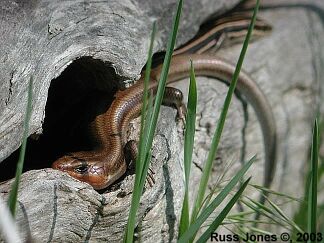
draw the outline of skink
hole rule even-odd
[[[106,113],[98,115],[91,125],[94,137],[96,137],[99,146],[93,151],[86,151],[76,152],[63,156],[53,163],[52,168],[67,172],[75,178],[88,183],[98,190],[108,187],[125,173],[127,167],[124,154],[124,148],[126,141],[126,132],[130,121],[135,117],[139,116],[142,105],[143,87],[143,81],[143,76],[137,83],[125,90],[117,92],[114,100]],[[209,43],[216,38],[216,42],[219,41],[221,36],[226,35],[233,31],[238,37],[247,27],[247,20],[251,17],[244,15],[234,15],[219,21],[214,28],[199,36],[198,39],[179,49],[173,56],[169,72],[167,85],[189,76],[189,60],[192,59],[197,76],[209,76],[229,84],[233,74],[235,66],[222,59],[210,55],[202,54],[184,54],[182,53],[199,52],[204,51],[210,47]],[[269,188],[274,174],[276,158],[276,131],[275,122],[271,108],[263,92],[251,78],[243,71],[241,71],[237,85],[237,89],[247,100],[253,106],[261,126],[264,140],[265,158],[265,167],[264,186]],[[149,90],[156,91],[159,78],[161,71],[161,66],[152,70],[149,86]],[[166,91],[165,98],[174,102],[178,105],[179,101],[179,95],[174,93],[172,89]],[[258,20],[256,26],[265,29],[271,29],[263,22]],[[231,21],[236,24],[231,25]]]

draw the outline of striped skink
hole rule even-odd
[[[98,145],[96,149],[92,151],[73,152],[60,158],[53,163],[52,167],[68,173],[75,178],[88,183],[95,189],[103,189],[110,185],[123,175],[127,168],[124,153],[124,149],[126,137],[126,133],[130,120],[139,116],[142,105],[143,83],[143,76],[137,83],[125,90],[117,92],[114,100],[106,113],[98,115],[91,124],[94,138],[96,138]],[[167,84],[172,83],[189,76],[189,60],[192,59],[197,76],[209,76],[229,84],[233,74],[235,66],[222,59],[202,53],[208,49],[215,46],[218,48],[229,40],[235,41],[245,36],[251,17],[249,14],[231,14],[233,15],[223,17],[215,22],[213,27],[200,34],[192,41],[175,51],[170,68]],[[262,129],[265,153],[265,167],[264,186],[269,187],[272,181],[275,169],[276,155],[276,130],[275,123],[271,108],[263,92],[253,80],[243,71],[241,71],[237,85],[237,89],[247,100],[253,107],[256,113]],[[165,99],[179,106],[182,96],[176,89],[166,89],[165,95]],[[263,21],[259,19],[255,23],[254,37],[262,36],[272,28]],[[152,70],[149,86],[149,90],[156,91],[161,69],[161,65]]]

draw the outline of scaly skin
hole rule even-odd
[[[112,104],[106,113],[97,116],[92,124],[93,132],[92,137],[96,139],[99,145],[97,150],[72,153],[61,158],[54,162],[52,168],[67,172],[73,177],[90,184],[96,189],[102,189],[107,187],[123,175],[126,170],[126,164],[124,156],[124,149],[126,138],[126,133],[128,125],[131,119],[139,116],[142,104],[143,86],[143,76],[138,82],[129,88],[123,91],[118,91]],[[209,76],[222,81],[228,84],[231,79],[234,72],[234,66],[226,61],[213,56],[201,54],[210,48],[215,46],[218,48],[224,44],[225,40],[232,40],[236,41],[242,39],[245,35],[247,29],[250,22],[251,16],[245,13],[232,13],[231,15],[223,17],[215,22],[213,27],[202,33],[195,39],[174,52],[167,83],[175,82],[182,78],[188,77],[189,73],[189,60],[192,59],[195,68],[196,76]],[[269,187],[272,181],[275,169],[276,155],[276,130],[271,108],[266,98],[263,93],[253,80],[245,73],[241,71],[237,85],[237,89],[248,101],[253,107],[260,122],[264,138],[265,156],[265,169],[264,186]],[[177,89],[166,89],[164,100],[169,104],[173,103],[180,109],[182,96]],[[268,33],[272,28],[262,20],[257,19],[253,34],[254,38],[261,37]],[[157,83],[161,70],[161,66],[159,66],[152,71],[149,87],[155,94],[157,87]],[[200,53],[198,54],[188,54],[186,53]]]
[[[143,89],[143,76],[138,82],[126,90],[117,92],[115,99],[106,113],[99,116],[94,120],[95,134],[100,145],[99,149],[95,151],[79,152],[64,156],[53,163],[53,168],[68,172],[72,176],[91,185],[96,189],[101,189],[105,188],[111,184],[124,174],[126,170],[126,164],[123,151],[125,144],[126,133],[129,122],[135,117],[139,116],[142,103]],[[236,88],[247,100],[253,107],[260,122],[264,138],[265,156],[265,169],[264,186],[268,187],[272,180],[275,168],[276,154],[276,130],[275,123],[271,108],[264,94],[253,80],[245,73],[241,71]],[[228,84],[232,77],[235,66],[222,59],[212,56],[201,54],[194,54],[190,55],[178,55],[173,57],[170,67],[167,84],[172,83],[189,76],[190,70],[189,60],[191,59],[195,68],[196,76],[206,76],[215,78],[215,81],[220,80]],[[153,70],[149,85],[149,89],[155,93],[157,88],[161,67],[160,66]],[[166,93],[168,100],[172,100],[172,97],[179,97],[171,92]]]

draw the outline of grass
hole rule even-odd
[[[148,57],[147,68],[145,72],[144,88],[143,99],[143,106],[141,114],[141,127],[140,132],[139,153],[138,157],[136,161],[136,166],[134,187],[131,204],[126,231],[124,238],[124,242],[132,242],[133,240],[134,229],[135,227],[136,213],[139,205],[140,199],[143,189],[144,184],[143,180],[147,173],[148,164],[148,160],[143,158],[151,156],[150,155],[147,150],[147,140],[144,139],[144,135],[147,134],[148,122],[146,119],[149,119],[152,115],[153,105],[152,94],[148,99],[148,84],[150,75],[152,60],[153,45],[156,29],[156,25],[154,22],[152,31]],[[145,112],[148,108],[147,117]]]
[[[218,146],[224,126],[227,114],[231,100],[235,90],[239,75],[243,62],[247,49],[249,41],[251,36],[259,6],[259,0],[258,0],[256,5],[248,31],[245,39],[243,45],[230,85],[226,96],[221,114],[217,124],[216,130],[213,137],[210,150],[208,156],[208,157],[203,169],[203,173],[201,178],[197,195],[193,209],[192,214],[191,223],[196,219],[203,202],[207,186],[207,184],[211,171],[213,162],[215,158]]]
[[[182,243],[187,242],[192,240],[202,225],[207,219],[215,209],[216,207],[220,205],[233,189],[236,184],[241,180],[248,169],[254,161],[253,157],[249,162],[245,164],[242,168],[232,179],[216,197],[200,214],[185,232],[181,235],[179,235],[179,243],[181,242]],[[245,186],[247,185],[243,184],[240,189],[239,191],[243,188],[247,187]],[[231,207],[231,206],[230,202],[227,206],[227,207]]]
[[[238,191],[227,204],[225,207],[219,214],[205,232],[201,235],[197,241],[198,243],[202,243],[207,241],[210,237],[211,234],[220,226],[227,215],[238,200],[242,194],[249,182],[251,178],[251,176],[249,179],[244,182]],[[213,213],[214,209],[214,206],[210,205],[210,209]]]
[[[257,1],[247,35],[242,48],[241,52],[224,104],[213,138],[211,148],[203,170],[203,174],[200,183],[198,192],[190,219],[189,190],[189,182],[195,130],[195,122],[197,98],[197,92],[194,68],[191,61],[189,92],[187,109],[184,152],[184,164],[185,192],[181,214],[179,228],[179,238],[178,242],[184,242],[193,241],[198,231],[214,211],[232,191],[237,182],[242,179],[247,169],[253,162],[254,158],[250,160],[242,170],[225,187],[210,204],[211,196],[205,197],[207,185],[212,166],[225,122],[227,113],[237,82],[240,71],[254,25],[259,5],[259,1]],[[299,232],[304,232],[296,223],[288,218],[280,208],[267,197],[268,207],[256,201],[249,198],[241,201],[252,210],[244,216],[257,212],[272,221],[268,224],[278,224],[288,229],[292,228]],[[247,179],[217,217],[211,223],[198,239],[198,242],[203,242],[207,240],[210,233],[216,230],[219,225],[223,224],[226,217],[232,207],[239,199],[241,194],[246,187],[249,181]],[[167,67],[172,50],[167,48],[167,50],[163,71],[161,78],[164,82],[167,75]],[[279,196],[283,196],[291,200],[299,201],[297,199],[254,185],[257,188],[265,192]],[[311,217],[315,215],[314,208],[316,205],[314,193],[312,193],[312,206],[309,211],[310,222],[316,225]],[[236,221],[242,223],[246,222],[255,223],[263,222],[259,220],[255,221],[250,219],[235,217]],[[250,230],[263,234],[269,234],[271,233],[251,226]],[[144,157],[147,167],[150,159],[149,152],[146,152]],[[154,103],[154,110],[157,111],[161,102]],[[146,140],[144,147],[149,151],[150,145]],[[155,125],[144,128],[144,132],[152,128],[155,130]],[[146,115],[145,123],[150,121],[150,115]],[[165,83],[158,85],[164,90]],[[173,28],[172,36],[174,36],[177,30]],[[313,192],[317,185],[312,183]],[[240,228],[240,233],[247,232],[242,228]],[[162,96],[163,92],[162,90],[159,98],[162,102]],[[179,14],[179,6],[183,3],[179,3],[177,13]],[[144,181],[143,172],[142,174],[142,182]],[[142,118],[142,126],[145,120]],[[177,26],[174,20],[174,27]],[[152,111],[148,111],[148,114],[152,113]],[[234,218],[229,218],[233,222]],[[143,107],[146,106],[144,101]],[[134,189],[136,191],[136,184]],[[140,198],[138,197],[138,203]]]
[[[179,242],[193,241],[197,232],[203,223],[200,215],[204,215],[203,221],[207,220],[208,217],[225,198],[237,183],[228,184],[229,188],[218,195],[221,197],[215,197],[219,201],[214,201],[208,205],[209,201],[205,199],[207,184],[211,173],[212,165],[216,155],[216,153],[224,126],[227,114],[237,83],[239,75],[247,49],[257,15],[259,5],[259,1],[257,1],[256,5],[246,37],[233,75],[224,103],[223,108],[218,121],[215,133],[214,134],[207,160],[205,163],[200,181],[199,187],[192,212],[190,222],[184,220],[189,218],[187,210],[182,209],[185,214],[185,218],[181,217],[180,223]],[[187,180],[190,177],[187,174],[188,169],[186,168],[190,162],[185,160],[185,179]],[[219,223],[218,221],[214,221],[212,225],[218,227]],[[210,227],[203,235],[204,236],[210,231]],[[187,193],[189,192],[185,191],[185,200],[187,200]],[[183,203],[187,207],[189,207],[187,202]],[[185,137],[185,145],[188,138],[189,137]],[[227,208],[231,208],[230,203],[229,203]],[[186,181],[186,185],[187,187],[188,181]],[[241,186],[245,188],[245,184]],[[191,155],[186,157],[191,158]],[[248,164],[252,163],[253,159]],[[204,211],[201,211],[202,207]],[[184,229],[188,229],[185,232]]]
[[[29,127],[29,123],[32,110],[32,102],[33,78],[31,77],[29,81],[28,90],[28,96],[26,110],[23,128],[23,134],[22,145],[21,145],[19,157],[16,170],[15,179],[10,192],[8,202],[9,207],[11,212],[14,217],[16,212],[17,197],[19,186],[21,176],[23,168],[24,161],[27,142]]]
[[[143,125],[141,125],[142,130],[141,137],[139,144],[139,153],[140,153],[136,162],[136,167],[139,167],[141,169],[136,169],[135,181],[128,221],[124,238],[124,242],[133,242],[133,238],[135,226],[136,218],[136,213],[138,209],[140,201],[140,198],[142,194],[149,164],[151,158],[151,154],[150,150],[152,145],[154,134],[163,97],[166,84],[167,77],[172,55],[175,45],[176,38],[181,14],[182,6],[182,0],[179,0],[177,9],[175,17],[174,17],[172,30],[167,46],[167,50],[163,64],[160,78],[153,108],[148,110],[147,115],[145,120],[142,115],[141,121]],[[145,82],[148,83],[149,77],[151,63],[150,63],[147,70],[145,78]],[[152,49],[154,39],[154,35],[152,35],[151,42],[151,47]],[[144,102],[144,108],[146,105]],[[151,51],[148,53],[152,53]],[[151,98],[152,101],[152,95]]]
[[[197,91],[195,74],[193,64],[191,60],[190,65],[191,65],[190,72],[190,79],[188,99],[187,106],[186,123],[184,145],[184,160],[185,182],[185,192],[183,202],[181,215],[180,220],[179,235],[181,235],[188,230],[190,222],[189,211],[189,184],[190,172],[192,160],[192,155],[194,146],[195,126],[196,118],[197,96]]]
[[[14,221],[14,219],[16,212],[17,199],[20,180],[23,168],[24,161],[27,142],[29,127],[29,123],[31,115],[32,109],[32,97],[33,83],[33,79],[34,78],[30,77],[28,88],[28,95],[25,115],[23,127],[23,133],[22,144],[20,150],[19,158],[17,164],[15,179],[12,185],[7,203],[8,207],[7,208],[5,204],[0,197],[0,231],[3,235],[7,242],[22,242],[18,233],[17,227]]]
[[[300,204],[298,211],[294,214],[294,221],[302,228],[306,230],[304,231],[311,232],[315,229],[315,224],[317,224],[317,229],[322,229],[323,234],[324,236],[324,204],[320,204],[315,207],[315,203],[317,195],[317,191],[323,194],[323,187],[319,188],[316,184],[320,182],[324,175],[324,161],[322,157],[318,154],[319,144],[321,140],[321,136],[323,136],[324,126],[324,122],[318,122],[315,120],[313,128],[313,135],[309,167],[309,171],[306,177],[305,182],[305,188],[304,197]],[[296,234],[296,230],[292,233]],[[318,161],[318,163],[315,162]],[[317,188],[317,190],[314,189]]]
[[[309,233],[316,233],[317,229],[316,230],[317,222],[317,188],[318,170],[318,166],[319,156],[318,152],[319,148],[319,133],[317,120],[315,120],[314,125],[313,132],[313,136],[311,152],[311,162],[310,173],[311,175],[308,198],[308,225],[307,229]]]
[[[237,223],[237,231],[254,232],[262,231],[257,228],[250,227],[248,223],[255,223],[255,221],[250,221],[244,217],[249,216],[257,211],[267,220],[265,221],[257,221],[257,223],[279,226],[285,231],[290,233],[291,238],[293,242],[302,240],[304,242],[316,242],[316,238],[310,239],[316,235],[311,236],[311,233],[324,233],[323,229],[320,224],[321,224],[319,214],[323,213],[324,207],[317,204],[317,196],[319,176],[318,163],[319,165],[319,156],[318,152],[319,148],[319,132],[317,120],[315,120],[313,128],[313,136],[311,150],[310,170],[307,178],[306,189],[304,199],[299,199],[280,193],[275,192],[271,190],[267,190],[268,193],[289,200],[284,204],[296,202],[300,204],[300,208],[294,219],[290,219],[280,208],[280,206],[276,204],[267,197],[266,200],[268,202],[268,206],[262,205],[258,202],[246,196],[246,197],[240,201],[250,209],[250,211],[244,214],[232,215],[228,218],[229,222],[227,223]],[[324,240],[319,237],[317,242],[324,242]],[[240,226],[244,224],[244,228]],[[259,188],[259,186],[255,186],[254,187]],[[298,239],[299,236],[303,237]],[[269,231],[268,234],[272,234]]]
[[[239,74],[255,22],[259,4],[258,0],[246,38],[244,42],[240,56],[230,85],[213,139],[211,149],[204,167],[196,200],[196,204],[194,205],[191,220],[189,217],[189,201],[188,197],[189,193],[188,189],[194,138],[197,97],[196,84],[193,64],[191,63],[190,81],[186,121],[184,165],[185,171],[185,192],[179,230],[179,242],[186,242],[194,238],[198,230],[205,221],[215,209],[223,201],[239,180],[241,180],[246,171],[252,163],[254,159],[251,159],[214,200],[208,205],[208,199],[203,211],[199,212],[203,205],[207,184],[217,149],[225,122],[228,110],[238,79]],[[173,30],[170,37],[159,84],[153,111],[148,110],[147,115],[142,112],[142,118],[140,143],[139,148],[140,154],[136,163],[140,169],[136,170],[135,180],[132,201],[124,242],[132,242],[135,225],[136,213],[139,205],[140,197],[142,193],[147,170],[150,159],[150,150],[153,138],[160,105],[161,105],[169,67],[174,46],[181,11],[182,1],[180,0],[178,4],[177,13],[174,19],[173,26]],[[211,230],[215,230],[221,222],[220,220],[225,217],[247,185],[248,180],[239,190],[222,212],[221,216],[216,218],[213,223],[201,237],[205,237]],[[149,59],[145,79],[147,83],[151,65]],[[142,111],[145,111],[146,103],[146,92],[143,99],[143,107]],[[151,46],[152,48],[153,37],[151,37]],[[149,52],[149,58],[151,54],[151,49]]]

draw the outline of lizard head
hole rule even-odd
[[[67,172],[71,176],[79,180],[87,183],[91,185],[94,189],[99,190],[107,187],[109,179],[105,174],[104,167],[100,161],[93,161],[93,157],[91,163],[84,159],[71,155],[67,155],[62,157],[57,160],[52,164],[52,168],[60,171]]]

